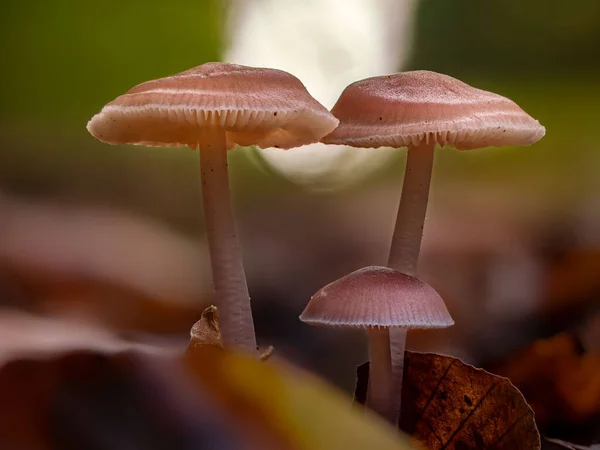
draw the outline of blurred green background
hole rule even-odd
[[[0,174],[4,189],[47,194],[69,191],[69,178],[78,179],[78,195],[97,195],[109,201],[123,202],[131,196],[126,191],[135,188],[123,181],[137,171],[166,164],[166,172],[176,171],[194,177],[193,157],[190,153],[114,148],[98,145],[86,132],[85,123],[104,103],[141,81],[173,73],[210,60],[219,60],[225,42],[224,27],[228,3],[216,0],[164,2],[140,0],[92,2],[28,0],[2,3],[0,35],[3,67],[0,86],[0,140],[2,147]],[[446,2],[424,0],[419,3],[411,61],[407,68],[426,68],[454,75],[481,88],[494,90],[514,99],[548,128],[548,135],[540,144],[528,149],[503,149],[459,155],[454,152],[439,152],[438,173],[474,178],[496,177],[530,181],[533,173],[541,177],[534,189],[542,183],[562,186],[553,195],[558,203],[587,193],[596,180],[594,169],[600,164],[595,147],[600,94],[598,49],[600,45],[600,5],[597,1],[493,0],[485,3],[474,0]],[[401,158],[387,173],[395,177]]]
[[[136,149],[113,148],[99,145],[91,139],[85,128],[87,121],[110,99],[143,80],[183,70],[205,61],[218,60],[223,44],[224,3],[217,0],[167,2],[121,1],[87,2],[70,1],[48,2],[43,1],[3,2],[0,8],[0,28],[3,62],[0,110],[0,183],[3,188],[19,193],[68,198],[85,202],[99,201],[157,213],[177,224],[185,223],[186,217],[169,213],[159,200],[156,209],[148,202],[162,186],[148,171],[158,170],[157,177],[176,182],[181,173],[196,177],[197,165],[191,152],[140,152]],[[177,196],[198,195],[183,186]],[[146,183],[157,184],[147,192]]]

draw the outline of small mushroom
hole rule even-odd
[[[369,348],[370,364],[369,386],[366,405],[381,415],[393,424],[397,421],[399,409],[399,398],[402,380],[393,378],[392,366],[402,374],[404,361],[404,339],[401,347],[391,349],[389,331],[396,330],[405,337],[408,329],[444,328],[454,324],[443,301],[437,292],[425,282],[390,268],[371,266],[351,273],[325,286],[314,295],[299,318],[306,323],[334,327],[358,327],[366,329]]]
[[[285,149],[316,142],[336,127],[338,122],[322,105],[312,98],[302,83],[289,73],[280,70],[256,68],[224,63],[207,63],[178,74],[137,85],[108,104],[88,122],[87,128],[93,136],[105,143],[199,148],[200,152],[203,204],[215,292],[221,320],[220,325],[224,347],[234,347],[256,353],[256,343],[248,290],[230,199],[226,151],[238,146],[276,147]]]
[[[450,145],[462,151],[490,146],[529,145],[535,143],[545,135],[545,128],[520,108],[516,103],[502,96],[472,87],[450,76],[428,71],[413,71],[370,78],[353,83],[346,88],[332,109],[332,113],[340,120],[340,125],[321,141],[328,144],[340,144],[358,147],[408,147],[408,152],[404,180],[390,252],[388,266],[413,277],[416,272],[428,199],[435,145],[445,146]],[[404,335],[393,330],[390,334],[393,346],[403,347]]]

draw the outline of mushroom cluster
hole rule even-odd
[[[313,296],[300,318],[307,323],[335,327],[359,327],[367,330],[370,358],[370,371],[367,405],[395,425],[399,420],[406,334],[408,329],[449,327],[453,321],[441,297],[431,286],[416,277],[436,144],[466,150],[494,146],[531,145],[543,137],[545,129],[514,102],[502,96],[475,88],[449,76],[427,71],[406,72],[357,81],[346,88],[330,112],[312,97],[297,77],[283,71],[220,63],[207,63],[178,74],[140,84],[106,105],[87,125],[92,136],[106,143],[154,146],[186,146],[199,150],[200,156],[203,203],[216,303],[219,310],[222,345],[256,354],[256,341],[248,291],[230,198],[227,165],[227,151],[239,145],[287,149],[318,142],[366,148],[389,147],[408,147],[406,168],[387,267],[366,267],[330,283]]]
[[[408,153],[402,191],[387,266],[409,277],[416,277],[433,165],[435,146],[452,146],[460,151],[493,146],[520,146],[533,144],[544,136],[546,129],[508,98],[473,87],[450,76],[428,71],[411,71],[357,81],[345,89],[331,111],[340,121],[339,126],[321,141],[330,144],[341,144],[365,148],[392,147],[408,147]],[[395,424],[399,420],[406,334],[406,327],[389,327],[388,340],[380,339],[379,346],[386,345],[385,354],[391,359],[385,366],[390,368],[392,383],[387,385],[386,405],[371,404],[375,410]],[[390,315],[410,312],[402,302],[396,304]],[[399,286],[395,294],[410,299],[413,294]],[[438,327],[453,325],[448,314],[445,322],[438,322]],[[336,322],[340,317],[328,313],[327,321]],[[371,364],[371,378],[380,376]],[[318,292],[310,302],[318,301],[321,296]],[[426,321],[428,317],[418,317]],[[347,300],[339,300],[347,304]]]

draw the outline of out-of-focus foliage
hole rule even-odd
[[[53,125],[66,118],[79,123],[78,132],[83,135],[87,119],[108,101],[134,85],[146,80],[177,72],[209,60],[218,60],[223,40],[222,30],[224,2],[213,0],[165,2],[157,0],[143,0],[88,2],[73,0],[46,1],[26,0],[3,2],[0,8],[0,45],[3,67],[0,86],[0,121],[9,122],[24,120]]]
[[[491,448],[513,450],[531,450],[540,448],[540,437],[535,424],[533,412],[521,394],[509,380],[466,364],[455,358],[435,354],[406,352],[402,396],[402,405],[399,427],[428,449],[454,449],[459,450]],[[364,403],[368,384],[368,362],[357,369],[358,378],[355,398],[360,403]]]
[[[218,448],[225,450],[257,449],[266,450],[361,450],[367,448],[397,450],[413,448],[408,442],[377,418],[348,409],[349,399],[316,379],[286,365],[266,363],[225,351],[213,345],[207,345],[183,359],[180,353],[153,348],[134,347],[107,334],[90,332],[82,335],[82,330],[65,323],[60,324],[18,315],[3,315],[0,323],[11,324],[13,340],[20,341],[20,352],[14,353],[9,339],[3,339],[0,354],[3,360],[0,370],[0,447],[5,448],[26,448],[30,450],[77,449],[111,450],[118,448],[153,450]],[[35,324],[45,328],[43,336],[36,333],[30,326]],[[52,340],[63,343],[55,349],[51,344]],[[32,330],[33,339],[26,336]]]
[[[551,338],[537,341],[510,358],[504,363],[490,367],[493,371],[509,378],[522,392],[536,413],[536,420],[540,429],[553,437],[559,434],[561,438],[578,443],[588,445],[600,436],[600,355],[592,352],[586,352],[572,335],[564,332]]]
[[[493,0],[482,2],[475,0],[444,1],[420,0],[412,56],[406,69],[428,69],[450,74],[478,87],[499,93],[514,100],[547,128],[547,135],[537,144],[529,148],[483,150],[459,155],[440,151],[437,162],[444,165],[437,173],[449,175],[456,180],[464,180],[484,184],[493,176],[511,173],[516,190],[525,190],[530,197],[538,192],[545,192],[538,200],[539,204],[546,203],[554,211],[573,209],[577,201],[585,201],[592,189],[598,189],[590,168],[600,164],[593,131],[600,118],[597,106],[600,96],[600,63],[596,55],[600,42],[600,3],[595,0],[575,0],[567,2],[559,0]],[[503,177],[507,191],[511,188]]]
[[[383,449],[401,449],[410,447],[406,441],[373,416],[349,409],[344,398],[335,393],[321,382],[287,368],[240,357],[212,346],[205,346],[203,350],[195,353],[193,358],[188,358],[192,372],[203,385],[210,388],[210,395],[219,401],[235,419],[246,426],[265,426],[289,445],[293,449],[336,449],[345,450],[370,448]]]
[[[414,51],[411,66],[426,66],[438,71],[462,74],[473,72],[502,75],[532,73],[542,77],[569,74],[578,71],[600,71],[600,62],[596,56],[600,43],[600,3],[595,0],[575,0],[567,2],[560,0],[491,0],[483,2],[476,0],[458,0],[450,2],[439,2],[435,0],[421,0],[416,51]]]
[[[596,292],[600,291],[600,278],[598,274],[600,270],[600,249],[583,249],[564,250],[548,268],[544,287],[546,300],[543,305],[542,313],[547,316],[572,313],[578,306],[588,304],[597,303]]]
[[[204,300],[211,291],[210,269],[205,257],[202,243],[175,232],[160,222],[113,209],[80,206],[58,207],[48,202],[32,202],[0,193],[0,229],[0,302],[29,311],[84,318],[119,331],[141,331],[149,333],[176,333],[201,315]],[[165,271],[165,261],[168,261],[169,270]]]

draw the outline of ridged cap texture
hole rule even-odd
[[[343,92],[331,112],[340,120],[340,125],[321,141],[330,144],[342,144],[357,147],[393,147],[418,146],[431,143],[442,146],[449,145],[461,150],[473,149],[491,146],[518,146],[534,144],[545,135],[545,128],[523,110],[513,101],[500,95],[475,88],[450,76],[428,71],[413,71],[365,79],[349,85]]]
[[[324,107],[310,95],[300,80],[286,72],[273,69],[256,68],[224,63],[206,63],[178,74],[139,84],[109,103],[88,122],[87,130],[100,141],[111,144],[131,144],[151,146],[188,146],[195,148],[214,139],[214,129],[225,129],[227,147],[256,145],[263,148],[274,147],[285,149],[317,142],[337,126],[338,120]]]
[[[410,329],[441,328],[450,326],[454,323],[441,297],[429,284],[390,268],[370,266],[351,273],[329,284],[318,291],[311,299],[300,317],[302,321],[312,324],[339,327],[400,327]]]

